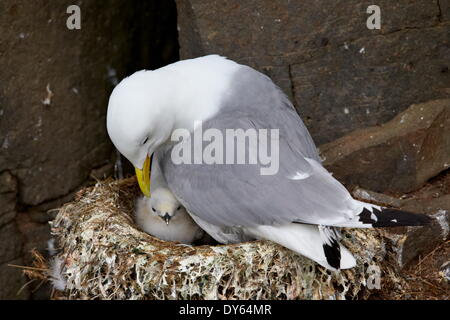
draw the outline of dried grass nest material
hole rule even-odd
[[[135,179],[99,182],[95,186],[80,191],[74,201],[63,206],[52,224],[52,232],[59,248],[58,258],[64,261],[62,274],[66,281],[66,289],[57,296],[61,298],[72,299],[320,299],[367,298],[372,292],[365,287],[372,273],[366,271],[369,266],[377,266],[382,270],[381,281],[382,287],[401,291],[403,282],[391,265],[386,262],[386,246],[380,235],[374,230],[348,230],[343,233],[343,243],[354,253],[358,263],[356,268],[339,272],[330,272],[310,260],[271,242],[260,241],[231,245],[194,247],[161,241],[137,229],[132,218],[135,197],[139,195]]]

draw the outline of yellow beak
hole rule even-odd
[[[146,197],[150,197],[150,177],[151,159],[148,155],[145,161],[142,169],[139,169],[135,167],[135,170],[137,178],[140,188],[142,192]]]

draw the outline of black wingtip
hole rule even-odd
[[[318,226],[321,239],[322,239],[322,245],[327,262],[332,268],[336,269],[340,269],[341,261],[341,254],[339,241],[341,237],[339,230],[333,227],[323,226]]]
[[[401,210],[389,208],[385,208],[381,209],[381,211],[375,208],[372,208],[373,213],[368,209],[364,208],[363,212],[360,215],[360,221],[366,224],[370,224],[374,227],[389,227],[412,226],[422,226],[429,225],[433,220],[432,218],[424,214],[419,214]]]
[[[331,245],[323,244],[323,248],[328,264],[332,267],[336,269],[340,269],[341,256],[340,247],[339,243],[336,241],[332,241]]]

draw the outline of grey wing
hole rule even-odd
[[[295,221],[305,223],[325,225],[336,225],[347,220],[354,210],[353,200],[346,189],[327,172],[321,165],[313,142],[296,112],[286,108],[271,114],[271,119],[263,113],[254,112],[251,116],[235,113],[221,114],[203,124],[203,133],[209,128],[219,129],[225,138],[226,129],[279,129],[279,171],[273,175],[261,175],[262,164],[207,164],[175,164],[171,161],[170,148],[164,156],[161,166],[170,188],[181,202],[190,212],[194,212],[199,218],[218,226],[247,226],[284,224]],[[277,122],[272,118],[277,115]],[[249,143],[245,146],[250,149]]]
[[[160,164],[160,160],[161,154],[157,151],[153,156],[151,167],[151,186],[152,190],[154,190],[160,188],[166,188],[169,186],[168,185],[163,174],[161,170]]]

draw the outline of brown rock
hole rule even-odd
[[[434,219],[433,223],[428,226],[417,228],[401,228],[395,232],[395,230],[385,230],[386,236],[391,239],[396,250],[397,261],[402,267],[407,265],[419,256],[424,256],[444,242],[449,239],[450,213],[450,194],[436,199],[416,199],[405,201],[401,208],[405,210],[430,214]]]
[[[434,220],[430,225],[422,227],[415,227],[389,228],[383,229],[383,233],[388,240],[389,238],[394,249],[396,262],[402,267],[406,266],[420,256],[424,257],[431,251],[450,238],[450,194],[443,195],[439,195],[438,188],[431,186],[415,193],[413,197],[408,199],[400,199],[358,188],[353,193],[354,196],[365,201],[382,205],[390,205],[410,212],[423,213],[430,215]],[[430,191],[435,191],[436,198],[430,197]],[[448,177],[450,180],[450,173]]]
[[[399,208],[402,204],[402,200],[385,194],[378,193],[368,190],[363,189],[358,187],[359,188],[356,188],[352,191],[353,197],[359,200],[371,203],[378,204],[383,206]]]
[[[112,146],[106,132],[105,117],[109,95],[114,85],[123,77],[137,70],[155,68],[174,61],[178,57],[175,4],[171,1],[138,1],[131,6],[128,0],[113,0],[105,2],[91,0],[71,2],[65,1],[55,1],[50,4],[45,1],[3,0],[0,4],[0,28],[2,32],[0,46],[0,263],[24,255],[28,255],[31,248],[45,249],[46,240],[50,237],[47,221],[50,217],[47,211],[69,201],[73,193],[89,179],[92,171],[100,176],[111,173]],[[7,278],[11,275],[2,268],[0,274],[0,298],[14,298],[22,283]],[[68,5],[79,4],[81,11],[81,30],[69,30],[66,25]],[[16,208],[23,212],[18,219]]]
[[[155,67],[159,64],[170,62],[177,48],[171,48],[167,42],[176,42],[176,23],[161,27],[161,23],[170,23],[176,11],[174,4],[163,1],[143,1],[131,6],[127,0],[112,0],[107,3],[90,0],[79,4],[81,11],[81,30],[69,30],[65,23],[69,16],[66,11],[71,2],[61,1],[45,6],[39,1],[23,1],[5,0],[0,2],[0,27],[2,31],[2,40],[0,44],[0,125],[0,172],[8,170],[18,178],[20,189],[20,201],[26,205],[33,206],[65,195],[77,188],[88,178],[92,169],[101,166],[112,159],[112,146],[107,135],[105,116],[110,92],[119,80],[137,69]]]
[[[412,260],[419,255],[427,253],[446,240],[450,239],[450,194],[433,199],[415,199],[405,200],[402,206],[403,210],[426,213],[430,215],[434,218],[434,222],[429,226],[425,228],[414,230],[415,229],[410,230],[407,238],[403,243],[402,263],[405,264]]]
[[[27,281],[26,277],[22,274],[22,269],[9,266],[11,265],[18,265],[22,267],[23,263],[21,259],[17,259],[4,264],[0,264],[0,274],[2,275],[0,278],[0,300],[11,299],[17,300],[22,299],[28,299],[29,291],[27,287],[24,287]],[[20,289],[23,288],[23,290]]]
[[[5,173],[0,174],[0,227],[4,226],[4,225],[9,223],[15,218],[16,214],[15,208],[16,204],[17,190],[17,183],[15,178],[8,172],[3,172]]]
[[[444,22],[445,21],[450,21],[450,0],[437,0],[440,11],[440,21]]]
[[[294,98],[297,108],[318,144],[330,142],[351,131],[385,122],[414,103],[450,97],[449,46],[450,39],[447,8],[448,0],[426,2],[419,0],[377,1],[382,11],[382,30],[368,30],[366,26],[367,8],[372,2],[329,1],[323,0],[299,1],[269,0],[229,1],[177,0],[181,58],[190,58],[213,53],[224,55],[241,63],[247,64],[267,74],[289,95]]]
[[[124,1],[114,0],[110,10],[101,10],[102,6],[91,1],[81,5],[82,30],[69,30],[66,25],[68,3],[58,2],[43,11],[41,2],[1,1],[0,8],[3,13],[0,20],[3,40],[0,44],[0,64],[2,68],[0,79],[1,110],[0,125],[0,170],[10,170],[19,180],[21,202],[28,205],[36,205],[48,199],[54,199],[67,193],[82,183],[88,176],[91,167],[100,164],[110,157],[111,151],[105,128],[105,111],[109,92],[112,86],[108,78],[108,70],[116,70],[117,78],[124,74],[123,59],[130,51],[120,18],[122,10],[128,10]]]
[[[13,223],[13,222],[16,217],[17,213],[15,210],[15,205],[16,195],[12,193],[9,193],[5,194],[0,194],[0,229],[9,224]],[[2,256],[0,254],[0,260],[2,260]]]
[[[12,193],[17,191],[17,183],[15,178],[8,172],[3,172],[0,176],[0,194],[8,193]]]
[[[20,257],[22,253],[22,242],[21,235],[17,227],[14,223],[10,223],[0,228],[0,264],[5,263],[11,261]],[[0,278],[2,278],[2,274],[0,272]]]
[[[21,232],[25,232],[25,239],[24,244],[22,249],[25,254],[23,260],[26,266],[32,265],[33,260],[31,254],[32,250],[36,250],[46,256],[48,255],[47,249],[49,241],[51,237],[50,230],[50,226],[47,224],[37,224],[31,223],[29,224],[21,225]]]
[[[326,167],[342,182],[348,185],[358,185],[364,188],[378,192],[408,192],[417,189],[431,178],[450,167],[450,100],[438,100],[412,106],[389,122],[379,127],[373,127],[356,131],[333,142],[321,146],[320,150]]]

